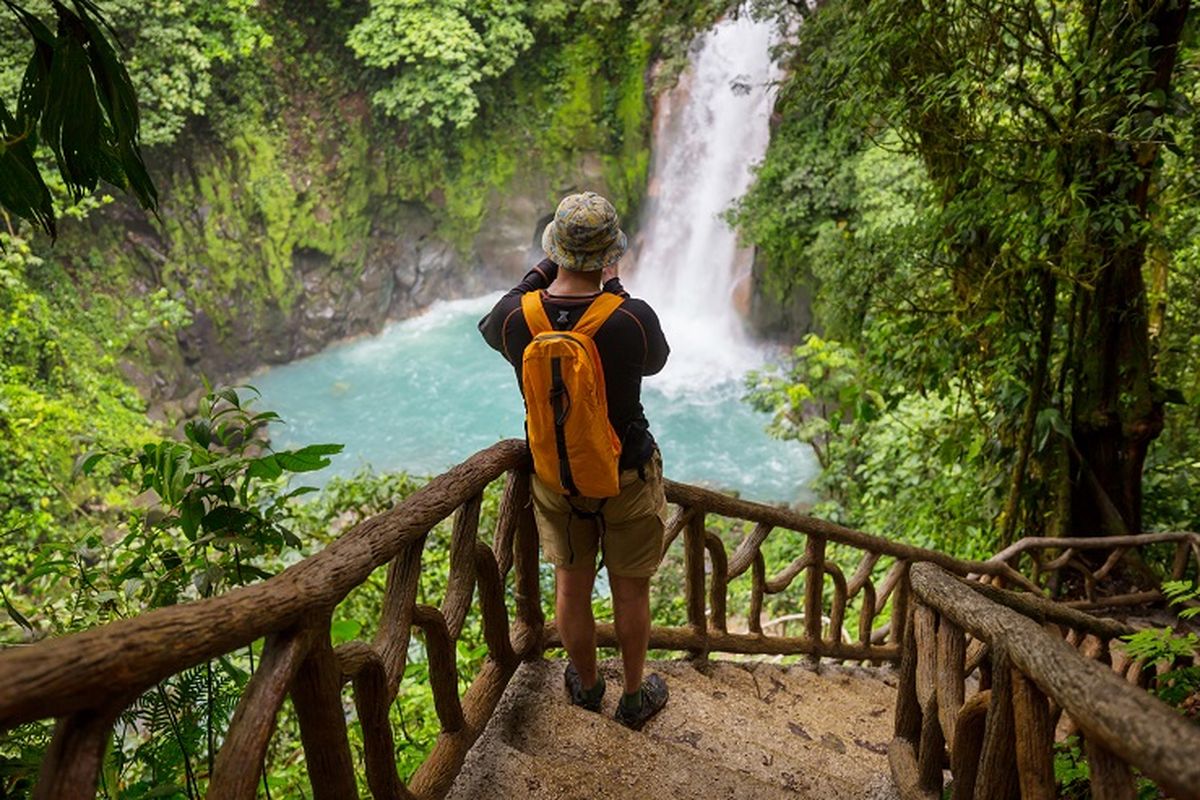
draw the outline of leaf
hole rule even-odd
[[[362,624],[356,620],[350,619],[342,619],[332,622],[330,630],[330,636],[334,644],[340,644],[354,639],[362,630]]]
[[[34,628],[27,618],[21,614],[9,600],[6,594],[0,591],[0,600],[2,600],[6,611],[9,616],[16,624],[30,633],[34,632]]]
[[[197,532],[204,516],[204,508],[203,501],[197,497],[188,497],[182,504],[180,516],[180,524],[185,537],[190,541],[195,541]]]
[[[272,480],[281,476],[283,472],[283,469],[278,462],[275,455],[270,455],[255,459],[250,462],[247,473],[250,477],[267,480]]]
[[[187,438],[201,447],[207,450],[210,446],[212,441],[212,432],[211,427],[208,421],[203,419],[194,419],[188,421],[184,427],[184,433]]]
[[[0,140],[4,145],[0,152],[0,205],[41,228],[53,238],[56,234],[55,221],[51,195],[39,172],[34,158],[30,140],[31,132],[27,126],[12,117],[2,100],[0,100]]]
[[[339,453],[345,448],[341,444],[318,444],[308,446],[295,451],[285,451],[274,454],[277,462],[282,469],[291,472],[305,472],[318,470],[328,466],[331,462],[327,456]]]
[[[250,512],[232,506],[222,505],[211,510],[203,517],[202,526],[206,533],[225,533],[230,532],[235,533],[243,531],[247,521],[251,521],[255,518]]]
[[[83,475],[90,476],[95,468],[108,454],[101,452],[92,452],[85,455],[79,463],[78,469],[78,473]]]
[[[183,560],[175,550],[169,549],[161,552],[160,559],[164,568],[169,571],[176,569],[183,564]]]

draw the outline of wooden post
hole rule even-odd
[[[483,631],[490,655],[506,668],[514,666],[516,659],[511,643],[507,609],[505,605],[503,584],[493,552],[482,542],[476,542],[475,567],[479,588],[480,611],[483,623]]]
[[[753,556],[752,567],[752,586],[749,610],[748,631],[754,634],[762,634],[762,621],[761,617],[766,583],[765,566],[765,561],[761,551],[756,551]]]
[[[993,649],[992,670],[993,682],[987,714],[978,780],[975,790],[975,800],[1016,800],[1019,787],[1015,769],[1014,732],[1012,701],[1011,666],[1008,657],[1003,651]]]
[[[102,709],[87,709],[57,720],[52,741],[43,757],[38,779],[33,795],[34,800],[90,800],[95,796],[97,780],[114,723],[126,701],[122,700]]]
[[[723,543],[719,537],[711,533],[706,533],[705,543],[712,568],[712,573],[709,604],[711,608],[712,627],[717,631],[723,633],[727,632],[726,617],[727,583],[728,564]]]
[[[341,672],[331,646],[329,637],[330,617],[322,616],[315,620],[312,645],[293,682],[291,694],[299,724],[306,765],[315,800],[345,800],[358,797],[355,773],[350,751],[341,691]]]
[[[813,642],[813,652],[807,659],[814,664],[820,660],[822,636],[823,585],[826,540],[822,537],[811,534],[807,537],[805,557],[808,562],[805,590],[805,635]]]
[[[938,622],[937,635],[937,672],[936,676],[939,718],[946,742],[953,742],[959,712],[964,701],[965,691],[965,635],[962,629],[952,621],[943,616]]]
[[[986,717],[991,695],[990,691],[983,691],[975,694],[966,700],[957,714],[954,738],[951,742],[951,770],[953,777],[953,800],[970,800],[974,797],[984,737]]]
[[[915,753],[921,730],[921,721],[922,711],[917,692],[917,667],[918,655],[916,643],[910,631],[901,644],[901,658],[899,679],[897,689],[897,706],[894,719],[894,730],[896,738],[901,739],[909,743]],[[894,630],[896,620],[892,623]]]
[[[458,673],[455,647],[444,618],[438,609],[424,605],[417,605],[414,615],[414,624],[420,626],[425,635],[428,663],[429,682],[434,698],[435,708],[444,733],[456,733],[464,727],[465,721],[458,691]]]
[[[394,558],[389,566],[383,605],[380,615],[380,626],[374,641],[376,649],[381,653],[388,676],[389,696],[394,696],[403,674],[406,663],[411,632],[412,616],[419,584],[423,549],[427,534],[423,534]]]
[[[707,623],[705,611],[705,513],[698,511],[690,519],[684,532],[686,581],[685,586],[686,604],[689,627],[703,639],[707,637]],[[692,656],[703,658],[707,653],[707,646],[689,651]]]
[[[1133,800],[1137,797],[1134,780],[1129,766],[1100,744],[1084,736],[1084,747],[1091,773],[1090,784],[1093,800]]]
[[[279,710],[297,673],[307,654],[312,638],[312,629],[293,630],[267,637],[258,668],[246,688],[229,725],[228,733],[217,755],[209,785],[209,796],[233,800],[253,800],[256,795],[263,763]]]
[[[501,577],[507,576],[513,564],[513,548],[518,516],[528,499],[528,481],[520,470],[509,470],[506,474],[505,486],[499,506],[492,547]]]
[[[908,607],[911,589],[909,572],[911,563],[902,560],[897,566],[898,571],[896,581],[891,618],[892,622],[891,631],[891,638],[894,643],[903,642],[905,637],[905,627],[909,621]]]
[[[541,601],[538,550],[539,545],[535,519],[531,501],[527,499],[519,511],[514,549],[514,595],[516,610],[516,620],[513,645],[518,654],[525,659],[540,656],[545,619]],[[529,498],[529,473],[524,473],[522,477],[524,488],[517,496]]]
[[[1039,688],[1016,668],[1012,672],[1013,709],[1015,728],[1015,745],[1021,800],[1054,800],[1057,795],[1053,764],[1054,752],[1054,732],[1050,725],[1050,709],[1046,698]]]
[[[919,750],[917,755],[918,767],[918,785],[921,790],[941,798],[943,787],[943,766],[945,758],[945,742],[937,712],[935,695],[923,709]]]
[[[456,511],[452,530],[449,569],[446,593],[441,611],[447,622],[449,635],[452,640],[458,640],[471,604],[475,580],[475,545],[478,538],[478,525],[482,499],[482,495],[475,495]]]
[[[918,701],[923,713],[927,710],[935,693],[937,666],[937,655],[936,636],[937,616],[932,609],[921,603],[915,603],[912,622],[912,637],[916,654],[916,668],[915,687]]]

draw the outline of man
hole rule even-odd
[[[649,584],[661,557],[666,515],[661,459],[640,403],[641,378],[661,371],[670,352],[656,315],[647,303],[629,297],[620,284],[617,262],[628,246],[614,207],[600,195],[586,191],[563,198],[541,241],[547,256],[478,323],[485,340],[514,366],[519,386],[523,386],[523,355],[534,340],[533,329],[548,321],[555,331],[571,331],[603,293],[611,293],[622,300],[603,299],[610,312],[591,336],[601,365],[608,420],[619,444],[619,473],[615,497],[585,497],[561,489],[572,480],[553,487],[536,474],[531,478],[534,510],[544,557],[555,566],[557,627],[570,659],[564,677],[572,703],[598,712],[605,689],[604,678],[597,673],[595,631],[591,600],[598,552],[607,568],[612,592],[616,632],[624,668],[624,691],[614,717],[629,728],[639,729],[666,704],[668,692],[661,675],[643,676],[650,627]],[[522,298],[531,291],[545,313],[530,323],[522,306]],[[571,413],[569,404],[562,406],[561,417]]]

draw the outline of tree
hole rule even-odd
[[[479,3],[466,0],[373,0],[369,14],[356,25],[349,35],[348,44],[365,64],[388,71],[391,76],[375,94],[373,100],[388,113],[403,120],[423,119],[436,128],[448,123],[462,129],[474,119],[480,106],[476,88],[484,80],[502,75],[514,65],[518,56],[532,46],[535,39],[527,24],[533,9],[521,0],[488,0]],[[561,4],[550,4],[556,13],[562,11]]]
[[[1169,209],[1155,199],[1164,148],[1177,148],[1170,136],[1174,116],[1187,113],[1173,89],[1180,46],[1191,37],[1187,0],[1071,2],[958,0],[885,4],[845,0],[824,4],[801,25],[791,89],[811,98],[807,115],[831,130],[849,129],[871,141],[888,142],[919,159],[931,191],[906,266],[872,284],[849,264],[826,272],[837,284],[826,289],[859,298],[860,345],[875,348],[879,366],[921,392],[962,387],[995,418],[980,417],[998,439],[1010,473],[998,526],[1003,539],[1043,527],[1078,535],[1142,531],[1142,475],[1148,449],[1164,426],[1164,403],[1175,395],[1159,385],[1143,271]],[[878,332],[889,329],[924,342],[922,352],[890,357],[880,345]],[[752,197],[743,211],[748,230],[770,231],[769,218]],[[858,236],[853,213],[841,217],[847,238]],[[810,266],[793,262],[774,265],[785,273]],[[770,156],[762,174],[773,175]]]
[[[70,8],[56,1],[53,6],[58,31],[53,32],[40,18],[13,0],[3,0],[5,8],[17,18],[33,49],[21,85],[14,113],[0,97],[0,207],[39,226],[52,237],[57,233],[51,195],[34,156],[39,143],[49,148],[72,199],[77,201],[104,180],[135,196],[143,208],[157,209],[157,191],[145,167],[140,148],[140,120],[137,100],[130,77],[105,31],[112,32],[96,5],[89,0],[73,0]]]

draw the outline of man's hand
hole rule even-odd
[[[602,269],[601,282],[602,285],[606,283],[613,278],[619,277],[619,263],[614,263]]]

